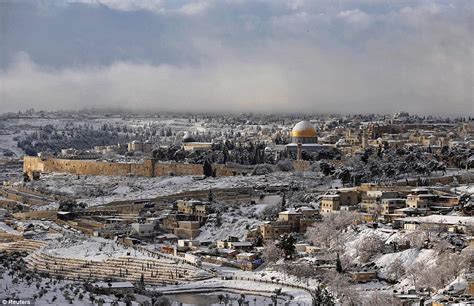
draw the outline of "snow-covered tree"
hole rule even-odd
[[[374,234],[370,234],[362,240],[362,242],[356,245],[356,252],[358,256],[360,261],[364,263],[368,262],[371,258],[374,255],[382,252],[385,246],[384,242],[385,241],[378,236],[379,235]]]
[[[453,281],[463,270],[469,267],[468,262],[468,258],[467,254],[459,253],[455,253],[445,252],[438,256],[436,260],[436,264],[429,268],[424,270],[420,271],[419,282],[420,285],[425,287],[432,288],[439,290],[439,289],[443,288]]]
[[[416,290],[420,284],[419,285],[419,281],[423,279],[424,275],[423,274],[427,268],[427,264],[425,262],[421,261],[417,261],[406,269],[406,274],[412,283]]]
[[[268,242],[265,246],[264,251],[263,249],[262,257],[264,261],[270,263],[274,263],[285,256],[285,255],[282,249],[278,247],[276,243],[274,242]]]
[[[278,215],[282,208],[281,204],[269,204],[262,209],[259,214],[258,217],[263,220],[274,220]]]
[[[387,273],[391,281],[398,281],[402,278],[405,273],[405,267],[403,262],[398,256],[396,259],[392,261],[388,268]]]
[[[409,243],[410,247],[414,248],[421,249],[426,246],[426,243],[428,239],[427,232],[422,229],[419,229],[408,232],[405,238]]]
[[[360,295],[357,290],[350,282],[350,278],[346,275],[338,273],[335,271],[329,271],[324,274],[323,281],[327,286],[332,295],[337,299],[342,302],[343,305],[356,305],[360,304],[361,300]]]
[[[327,248],[331,248],[338,243],[342,233],[351,225],[356,221],[356,214],[349,212],[342,212],[337,214],[331,214],[324,216],[321,222],[315,222],[312,226],[308,228],[306,235],[308,241],[315,245],[321,245]]]

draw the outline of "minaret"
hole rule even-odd
[[[363,149],[367,148],[368,142],[368,134],[366,129],[363,130],[362,141],[362,147]]]

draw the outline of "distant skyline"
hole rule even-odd
[[[403,110],[411,113],[449,116],[474,114],[474,3],[470,0],[411,0],[389,1],[374,0],[268,1],[217,0],[199,1],[132,0],[74,1],[45,0],[41,1],[0,1],[0,112],[24,110],[28,108],[55,110],[109,107],[140,110],[244,112],[373,113],[391,113]]]
[[[368,112],[359,113],[351,112],[309,112],[269,111],[265,112],[247,111],[188,111],[184,110],[170,111],[148,109],[132,108],[127,109],[120,107],[110,108],[74,108],[49,110],[38,108],[33,108],[19,109],[15,111],[10,111],[0,112],[0,117],[5,116],[5,117],[14,118],[19,114],[32,116],[44,114],[46,119],[50,115],[56,114],[61,115],[61,114],[68,115],[81,114],[87,116],[127,116],[150,117],[185,116],[187,115],[199,117],[216,116],[216,117],[223,116],[234,117],[244,115],[259,117],[271,117],[278,116],[282,119],[289,118],[294,121],[311,120],[333,117],[364,117],[383,118],[387,119],[394,118],[396,114],[405,111],[399,111],[382,113]],[[409,113],[410,117],[442,120],[447,119],[470,119],[474,120],[474,117],[468,113],[457,115],[439,115],[427,113],[423,114]]]

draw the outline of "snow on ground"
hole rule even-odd
[[[25,281],[16,279],[15,277],[12,277],[5,272],[5,273],[0,274],[1,281],[0,292],[0,300],[5,300],[14,296],[18,299],[31,299],[32,301],[35,295],[34,303],[37,305],[56,305],[60,306],[70,304],[65,298],[63,293],[64,291],[60,289],[68,284],[72,284],[72,282],[64,280],[55,284],[46,278],[39,282],[40,288],[36,287],[36,282],[31,283],[30,285]],[[84,295],[83,300],[75,299],[75,305],[93,305],[89,300],[89,294],[80,289],[81,293]],[[35,296],[40,292],[43,287],[46,291],[42,297]],[[78,283],[75,287],[76,288],[82,287]],[[75,296],[69,289],[70,296]]]
[[[441,215],[428,215],[430,216],[418,217],[408,217],[404,218],[404,221],[414,221],[422,223],[439,223],[459,225],[464,225],[473,226],[474,224],[474,217],[466,216]]]
[[[129,255],[131,256],[143,258],[149,258],[145,254],[125,247],[110,240],[96,237],[85,238],[81,237],[68,237],[68,238],[52,242],[42,250],[51,255],[67,258],[84,259],[94,261],[102,261],[108,259]]]
[[[365,228],[358,232],[352,231],[345,235],[344,239],[346,240],[345,246],[345,250],[346,250],[345,254],[352,257],[356,257],[357,248],[364,240],[373,235],[378,237],[385,241],[389,238],[391,234],[384,231],[377,229]]]
[[[73,236],[78,235],[77,231],[70,228],[68,229],[55,223],[55,222],[44,220],[46,221],[36,220],[29,220],[25,221],[14,221],[14,226],[17,230],[21,232],[28,231],[33,234],[35,233],[39,235],[38,239],[45,240],[49,240],[54,237],[63,236]],[[52,230],[55,232],[51,233],[51,231]]]
[[[5,232],[11,234],[18,235],[22,234],[21,233],[15,230],[3,222],[0,222],[0,231]]]
[[[45,190],[49,192],[74,196],[78,202],[84,202],[89,206],[95,206],[118,200],[137,199],[150,199],[159,196],[164,196],[186,191],[216,189],[247,187],[254,187],[258,185],[283,186],[290,183],[303,184],[308,187],[314,186],[320,186],[325,183],[319,177],[316,173],[299,174],[295,173],[279,172],[266,175],[256,176],[240,176],[209,178],[202,180],[197,180],[191,176],[161,177],[148,178],[144,177],[106,176],[80,176],[62,173],[44,174],[40,180],[29,183],[31,187],[41,190]]]
[[[10,152],[14,153],[16,157],[20,157],[23,153],[23,150],[17,147],[17,142],[12,139],[16,136],[20,135],[13,132],[9,133],[8,132],[4,133],[0,133],[0,155],[4,153],[5,152]]]
[[[392,262],[398,259],[401,260],[405,270],[409,270],[413,265],[419,262],[423,262],[429,266],[435,264],[436,258],[436,251],[429,249],[424,249],[420,250],[412,248],[400,252],[384,254],[375,260],[375,264],[380,268],[379,275],[384,278],[388,278],[387,273]]]
[[[445,295],[444,294],[448,292],[455,293],[463,292],[464,291],[468,288],[469,284],[466,278],[466,274],[461,274],[454,280],[444,288],[439,290],[438,293],[433,296],[432,297],[433,300],[439,299],[444,297]],[[470,303],[466,303],[465,305],[472,305],[472,300]]]
[[[272,205],[270,204],[253,205],[247,204],[249,205],[241,205],[235,206],[229,205],[226,212],[223,212],[218,218],[216,214],[211,214],[208,218],[207,223],[200,228],[201,232],[199,236],[195,239],[202,241],[211,241],[228,239],[229,236],[237,237],[242,240],[246,238],[246,235],[249,229],[255,228],[263,222],[256,218],[257,212],[261,206]],[[220,223],[216,220],[219,219]]]
[[[45,205],[37,206],[30,207],[32,208],[29,209],[36,211],[54,210],[55,210],[59,208],[59,203],[57,202],[51,202]]]
[[[195,239],[200,241],[217,240],[223,240],[228,239],[229,236],[237,237],[240,239],[244,239],[248,231],[248,228],[252,228],[258,226],[262,222],[256,219],[243,217],[236,215],[231,217],[228,213],[222,214],[222,220],[220,225],[218,226],[212,223],[208,222],[200,228],[201,232],[199,236]]]
[[[16,278],[11,276],[6,272],[0,272],[1,285],[0,288],[0,301],[16,298],[14,299],[24,301],[28,300],[32,301],[35,305],[45,305],[62,306],[71,304],[65,296],[72,297],[72,305],[90,306],[97,305],[97,302],[93,303],[90,300],[90,293],[84,290],[82,282],[76,282],[65,280],[52,280],[48,278],[44,278],[39,281],[34,281],[29,284],[26,280]],[[96,301],[103,300],[105,305],[109,305],[118,299],[111,295],[93,295]],[[136,294],[134,294],[136,301],[146,301],[150,302],[150,298]],[[125,302],[121,301],[116,306],[126,306]],[[40,290],[43,294],[40,296]],[[16,305],[19,305],[17,301]]]
[[[266,207],[270,205],[275,205],[273,204],[257,204],[253,206],[254,208],[254,213],[257,215],[261,213]]]
[[[470,195],[474,194],[474,184],[469,184],[471,185],[464,185],[456,187],[451,189],[451,193],[452,192],[456,194],[460,194],[465,193],[472,194]]]

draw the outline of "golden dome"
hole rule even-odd
[[[308,121],[301,121],[294,126],[291,132],[291,137],[316,137],[317,135],[316,131],[313,125]]]

